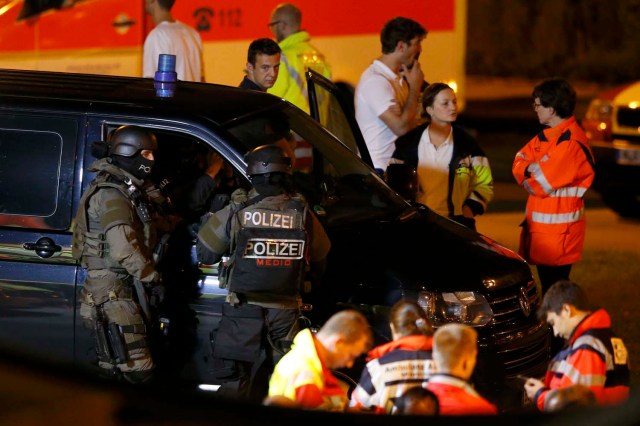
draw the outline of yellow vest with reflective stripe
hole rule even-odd
[[[310,35],[305,31],[300,31],[285,38],[279,44],[282,50],[281,61],[278,77],[273,87],[268,89],[268,93],[281,97],[308,113],[310,112],[309,108],[306,79],[304,74],[307,69],[310,68],[327,78],[331,79],[331,71],[329,66],[325,61],[324,56],[314,47],[310,43]]]
[[[271,377],[269,385],[269,396],[284,396],[296,402],[296,389],[308,385],[315,385],[323,394],[323,402],[320,406],[312,408],[330,411],[344,411],[348,401],[346,392],[339,394],[329,391],[325,385],[325,377],[322,363],[317,354],[312,333],[309,329],[302,329],[294,339],[292,349],[278,362]]]

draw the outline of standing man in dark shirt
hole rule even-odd
[[[261,91],[265,92],[274,85],[278,77],[281,54],[281,49],[276,42],[268,38],[261,38],[253,41],[249,46],[247,58],[246,75],[239,86],[240,88]]]

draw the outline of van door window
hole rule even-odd
[[[43,217],[52,215],[55,211],[57,200],[58,175],[60,166],[59,160],[63,142],[58,134],[51,132],[28,132],[10,129],[0,129],[0,148],[2,152],[0,172],[0,206],[4,214],[35,216]],[[40,152],[43,156],[33,157],[33,152]],[[17,189],[24,189],[28,188],[37,190],[31,192]]]
[[[210,171],[209,166],[213,160],[213,156],[220,156],[209,144],[189,134],[172,131],[156,129],[149,127],[148,129],[156,136],[158,147],[154,154],[155,161],[150,178],[157,190],[152,196],[157,194],[170,202],[170,209],[179,216],[190,221],[198,221],[202,214],[222,206],[219,194],[224,193],[228,195],[238,186],[239,180],[236,174],[226,161],[222,169],[215,178],[209,175]],[[110,124],[103,129],[103,139],[108,140],[110,133],[120,125]]]
[[[35,228],[68,229],[71,219],[71,191],[73,179],[74,158],[77,134],[77,125],[74,120],[37,117],[0,116],[0,225],[8,225]]]
[[[372,164],[371,158],[359,127],[355,119],[353,96],[352,92],[338,87],[330,81],[312,70],[308,70],[306,76],[308,84],[310,109],[311,116],[325,127],[352,151],[358,155],[368,164]]]
[[[303,193],[315,211],[323,211],[322,218],[328,224],[339,224],[357,220],[370,220],[374,218],[393,217],[407,208],[406,202],[398,195],[383,183],[381,178],[359,158],[351,153],[346,145],[338,143],[332,134],[299,109],[285,108],[279,110],[264,112],[235,121],[227,130],[241,142],[241,152],[245,153],[260,145],[274,143],[293,146],[295,158],[293,180],[298,190]],[[299,141],[305,141],[306,145],[303,149]]]

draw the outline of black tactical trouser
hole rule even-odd
[[[215,337],[213,352],[214,362],[221,366],[219,378],[226,382],[221,388],[222,394],[226,393],[260,403],[267,396],[269,379],[275,365],[290,348],[293,338],[300,328],[299,323],[300,314],[298,309],[282,309],[266,308],[250,304],[231,305],[225,302],[219,327]]]

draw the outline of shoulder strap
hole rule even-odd
[[[309,215],[313,214],[309,207],[308,203],[300,202],[303,207],[302,217],[304,230],[306,235],[306,241],[304,255],[304,259],[307,269],[310,264],[310,251],[311,241],[313,238],[313,225],[312,221],[307,221]]]
[[[236,220],[236,215],[242,210],[260,201],[266,197],[258,195],[242,202],[232,202],[232,205],[226,225],[226,232],[230,239],[230,243],[229,248],[230,258],[229,263],[230,265],[233,261],[235,251],[236,239],[236,233],[232,231],[232,221]]]
[[[309,205],[304,199],[298,198],[293,198],[289,200],[287,207],[296,210],[301,211],[302,221],[302,228],[304,229],[306,242],[304,252],[304,261],[307,267],[309,266],[309,259],[310,243],[312,238],[313,232],[313,223],[307,220],[309,215],[313,213],[309,210]]]
[[[151,215],[148,203],[149,199],[145,192],[144,192],[134,184],[130,178],[126,177],[123,178],[112,175],[108,175],[106,183],[101,186],[108,186],[119,190],[130,202],[142,223],[147,224],[151,221]]]
[[[226,232],[230,236],[233,243],[233,235],[231,232],[231,223],[233,219],[239,211],[260,201],[266,197],[259,195],[255,197],[241,202],[231,202],[231,207],[229,216],[227,221],[226,228]]]

